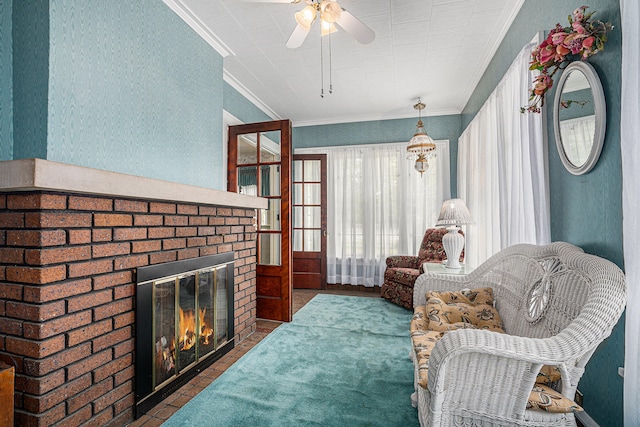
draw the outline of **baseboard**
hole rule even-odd
[[[337,284],[326,284],[326,290],[332,290],[355,291],[360,291],[365,292],[380,293],[381,286],[366,287],[363,285],[338,284]]]

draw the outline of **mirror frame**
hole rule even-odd
[[[606,127],[606,104],[602,85],[599,77],[596,71],[591,64],[581,61],[573,61],[564,70],[561,76],[556,90],[553,109],[554,115],[553,123],[557,149],[563,164],[567,170],[574,175],[581,175],[591,171],[599,159],[604,142]],[[569,159],[564,148],[560,131],[560,105],[563,88],[570,74],[575,70],[582,72],[590,85],[594,100],[595,126],[594,138],[591,147],[590,152],[584,164],[576,166]]]

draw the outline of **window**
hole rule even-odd
[[[296,154],[309,153],[327,153],[328,230],[327,255],[328,283],[335,283],[370,286],[382,285],[386,257],[392,255],[416,255],[422,238],[426,229],[434,226],[443,200],[450,197],[449,178],[449,156],[448,141],[437,141],[437,157],[431,161],[430,167],[422,176],[413,169],[413,162],[406,159],[405,143],[335,147],[316,149],[296,150]]]

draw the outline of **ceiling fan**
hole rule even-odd
[[[295,17],[297,25],[287,42],[286,46],[290,48],[296,48],[302,45],[315,21],[319,18],[321,27],[321,35],[327,35],[337,31],[336,25],[352,36],[360,43],[367,44],[373,41],[375,37],[375,33],[368,27],[350,13],[344,9],[335,0],[304,0],[306,6],[301,10],[295,13]],[[254,0],[252,2],[275,3],[286,3],[297,4],[302,2],[303,0]]]

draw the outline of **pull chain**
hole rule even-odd
[[[329,36],[329,80],[330,78],[329,87],[329,93],[332,94],[332,45],[331,40],[332,36],[330,31]]]
[[[323,50],[323,45],[322,36],[321,34],[320,40],[321,50],[320,48],[321,76],[321,95],[320,93],[321,98],[324,98],[324,79]]]

